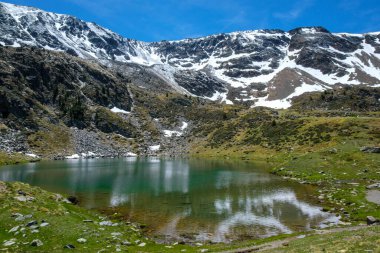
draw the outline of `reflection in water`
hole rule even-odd
[[[328,214],[321,212],[319,208],[305,201],[312,190],[310,187],[287,181],[269,174],[250,164],[222,161],[188,160],[168,160],[156,158],[144,158],[129,157],[124,159],[106,159],[70,160],[11,166],[0,169],[0,180],[7,181],[18,180],[42,187],[48,190],[79,196],[82,205],[88,208],[98,208],[115,207],[126,217],[149,225],[155,234],[177,237],[181,235],[195,233],[197,238],[202,240],[227,241],[244,237],[263,237],[277,234],[309,229],[325,222],[336,222],[336,218]]]

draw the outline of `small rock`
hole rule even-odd
[[[4,241],[3,246],[8,247],[8,246],[12,246],[12,245],[16,244],[16,239],[14,238],[9,240]]]
[[[200,252],[203,253],[208,252],[208,249],[201,249]]]
[[[359,149],[363,152],[370,153],[380,153],[380,147],[363,147]]]
[[[380,182],[378,183],[377,183],[370,185],[365,188],[369,189],[380,188]]]
[[[367,216],[367,225],[371,225],[379,222],[380,221],[372,216]]]
[[[73,196],[70,196],[66,199],[69,201],[73,204],[75,205],[79,203],[79,199],[78,201],[77,197]]]
[[[34,234],[35,233],[39,233],[39,230],[35,230],[37,229],[33,230],[30,232]]]
[[[49,225],[49,223],[45,222],[44,222],[40,224],[40,227],[45,227]]]
[[[145,247],[147,245],[145,244],[147,243],[143,242],[137,245],[140,247]]]
[[[285,246],[289,246],[289,243],[285,242],[281,245]]]
[[[18,230],[20,227],[21,226],[17,226],[15,227],[14,227],[8,231],[8,233],[12,233],[18,231]]]
[[[43,245],[42,241],[38,239],[36,239],[32,241],[30,245],[31,246],[35,247],[39,247]]]
[[[26,196],[26,193],[24,191],[20,190],[18,190],[18,194],[21,195]]]
[[[120,244],[127,246],[131,246],[132,244],[132,243],[128,241],[124,241]]]
[[[21,216],[18,217],[14,220],[17,221],[24,221],[25,219],[25,217]]]
[[[71,244],[68,244],[63,247],[65,249],[75,249],[75,246]]]
[[[110,234],[115,237],[123,235],[119,232],[114,232]]]
[[[27,200],[28,199],[24,196],[18,196],[14,197],[15,199],[21,202],[26,202]]]
[[[12,213],[11,217],[13,218],[22,217],[23,217],[23,215],[19,213]]]
[[[77,239],[77,242],[80,243],[86,243],[87,241],[87,240],[83,238],[81,238]]]
[[[110,221],[103,221],[98,224],[101,226],[113,226],[113,223]]]
[[[32,225],[37,225],[38,223],[38,221],[34,220],[35,221],[28,222],[26,226],[29,227],[34,226]]]

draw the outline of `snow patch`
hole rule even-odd
[[[68,159],[79,159],[80,157],[78,154],[74,154],[70,156],[66,156],[65,158]]]
[[[253,107],[263,106],[275,109],[286,109],[290,107],[291,105],[291,98],[301,95],[307,92],[323,91],[327,89],[327,88],[321,85],[311,85],[305,83],[298,87],[297,87],[293,93],[287,97],[283,99],[273,100],[267,100],[269,95],[265,97],[261,98],[259,98],[257,102],[256,101]]]
[[[149,149],[152,151],[158,151],[159,150],[161,145],[152,145],[154,146],[150,146]]]
[[[35,154],[31,153],[27,153],[24,155],[34,158],[39,158],[39,156]]]
[[[120,109],[116,107],[112,107],[114,108],[110,109],[112,112],[117,113],[130,114],[130,112]]]

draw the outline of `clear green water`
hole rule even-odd
[[[309,200],[314,190],[309,186],[287,181],[268,173],[256,165],[242,162],[200,160],[144,158],[125,158],[121,159],[100,159],[53,161],[2,167],[0,171],[0,181],[21,181],[50,191],[79,196],[81,206],[121,213],[127,219],[148,225],[148,233],[163,239],[182,239],[222,241],[227,242],[232,240],[262,237],[283,233],[306,230],[328,222],[337,221],[335,217],[323,212]]]

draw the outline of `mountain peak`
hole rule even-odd
[[[323,33],[331,33],[326,28],[319,26],[310,26],[306,27],[300,27],[293,29],[289,31],[289,34],[293,35],[298,34],[306,34]]]

